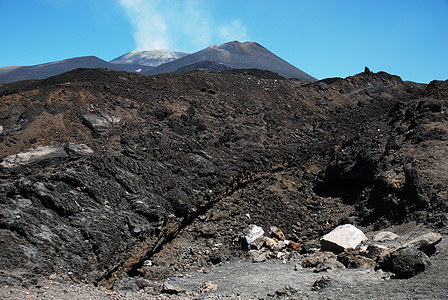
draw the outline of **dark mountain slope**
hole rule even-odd
[[[94,56],[78,57],[65,60],[31,66],[16,66],[0,68],[0,83],[8,83],[16,81],[34,79],[41,79],[60,74],[78,68],[101,68],[131,72],[135,72],[148,75],[171,72],[186,72],[196,70],[205,70],[214,72],[231,69],[245,69],[254,68],[274,72],[286,78],[297,78],[305,80],[316,80],[314,78],[286,62],[256,43],[247,43],[232,42],[217,46],[212,46],[191,55],[181,52],[161,50],[143,51],[133,51],[123,55],[109,62],[104,61]],[[154,66],[158,66],[153,71]]]
[[[165,74],[148,77],[136,74],[99,69],[78,69],[45,80],[24,81],[0,86],[0,167],[0,274],[18,274],[25,278],[56,274],[110,286],[122,274],[157,278],[222,262],[242,254],[239,244],[234,242],[243,228],[252,223],[265,227],[279,226],[291,240],[305,243],[346,222],[373,227],[414,220],[438,227],[443,231],[447,224],[446,176],[447,166],[446,140],[448,125],[445,109],[448,104],[446,82],[433,82],[428,85],[404,82],[398,77],[383,73],[364,73],[344,79],[338,78],[309,83],[293,80],[260,78],[243,71],[237,74],[196,72],[187,74]]]
[[[231,70],[231,68],[223,64],[218,63],[210,61],[199,61],[201,62],[193,63],[193,64],[182,67],[175,72],[178,73],[184,73],[194,71],[219,72],[229,70]]]
[[[0,68],[0,83],[7,83],[21,80],[36,79],[41,79],[60,74],[78,68],[105,68],[113,70],[120,70],[133,72],[139,69],[146,70],[152,68],[150,67],[131,65],[120,65],[109,63],[94,56],[86,56],[84,57],[79,57],[48,63],[31,66],[7,67]]]
[[[171,72],[176,72],[181,69],[191,65],[206,61],[220,64],[232,69],[247,69],[254,68],[274,72],[286,78],[296,78],[304,80],[316,80],[316,79],[290,64],[285,61],[257,43],[249,42],[241,43],[234,41],[218,46],[214,45],[200,51],[159,66],[141,74],[150,75]]]

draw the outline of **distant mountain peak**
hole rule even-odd
[[[160,49],[155,50],[147,50],[149,51],[138,50],[132,51],[125,54],[110,61],[110,63],[117,64],[142,65],[145,66],[150,66],[154,67],[177,59],[189,54],[185,52],[166,50]]]
[[[256,42],[246,42],[232,41],[218,45],[212,45],[200,51],[167,63],[150,70],[142,73],[146,75],[151,75],[170,72],[177,72],[189,66],[188,70],[193,66],[201,66],[200,62],[206,61],[215,65],[220,64],[231,69],[255,69],[266,70],[277,73],[281,76],[288,78],[297,78],[312,81],[316,79],[277,56]]]
[[[0,67],[0,83],[6,83],[20,80],[45,78],[78,68],[104,68],[139,73],[145,75],[151,75],[170,72],[184,72],[196,70],[205,70],[215,72],[236,69],[253,69],[266,70],[287,78],[295,78],[312,81],[316,79],[277,56],[256,42],[247,42],[232,41],[218,45],[212,45],[200,51],[190,54],[184,52],[158,49],[146,51],[142,50],[134,50],[107,62],[95,56],[88,56],[78,57],[31,66]]]
[[[221,50],[234,51],[240,49],[248,49],[256,47],[260,47],[264,49],[261,45],[255,42],[246,42],[232,41],[230,42],[224,43],[220,45],[212,45],[207,48]]]
[[[116,70],[124,70],[121,67],[107,62],[95,56],[84,56],[80,57],[71,58],[63,60],[51,62],[30,66],[4,67],[0,69],[0,83],[6,83],[20,80],[37,79],[41,79],[56,75],[78,68],[104,68]]]

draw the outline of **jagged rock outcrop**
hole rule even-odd
[[[298,242],[318,237],[348,220],[370,225],[415,220],[442,227],[446,225],[446,116],[443,109],[447,104],[445,82],[434,82],[428,85],[404,82],[400,78],[384,73],[364,73],[344,79],[334,78],[313,83],[275,78],[274,73],[259,71],[256,76],[249,72],[170,74],[147,77],[141,75],[104,70],[80,69],[40,81],[17,82],[0,86],[1,105],[0,116],[0,154],[2,158],[0,193],[0,269],[35,276],[69,272],[73,278],[110,286],[123,274],[157,278],[169,276],[175,270],[182,271],[222,262],[242,252],[235,244],[236,233],[253,223],[267,229],[274,224]],[[56,156],[11,168],[6,165],[29,149],[57,146]],[[107,121],[107,127],[95,127],[96,121]],[[76,149],[60,145],[86,145]],[[120,116],[119,123],[109,118]]]

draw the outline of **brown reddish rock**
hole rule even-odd
[[[278,227],[274,226],[273,225],[270,229],[270,233],[271,237],[276,238],[279,240],[284,240],[286,239],[284,234]]]
[[[289,248],[295,251],[300,252],[302,249],[302,245],[293,241],[290,241],[288,245],[288,249]]]

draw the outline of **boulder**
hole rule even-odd
[[[274,249],[274,251],[281,251],[286,248],[287,245],[286,244],[284,241],[278,241],[275,246]]]
[[[6,168],[11,169],[26,165],[42,163],[56,161],[65,159],[69,158],[70,154],[85,155],[89,155],[93,154],[93,150],[85,144],[74,144],[70,143],[66,148],[64,145],[40,146],[36,148],[32,148],[28,149],[16,154],[6,156],[0,164],[0,166]]]
[[[330,252],[318,252],[313,254],[305,256],[300,265],[304,268],[310,268],[318,266],[318,265],[330,260],[337,260],[337,256],[334,253]]]
[[[153,287],[153,282],[147,279],[143,278],[134,277],[130,277],[127,275],[122,275],[119,280],[116,281],[113,287],[113,290],[122,290],[139,291],[137,290],[143,289],[147,287]]]
[[[113,290],[121,290],[138,291],[139,289],[133,278],[129,277],[130,276],[123,275],[120,279],[116,281],[113,287]]]
[[[394,245],[389,248],[383,252],[381,256],[385,257],[401,249],[406,248],[411,248],[419,250],[428,253],[432,253],[435,249],[435,245],[439,243],[442,239],[442,235],[438,233],[430,232],[413,239],[400,243]]]
[[[66,150],[69,154],[74,153],[80,155],[90,155],[94,153],[94,151],[88,146],[84,144],[79,144],[69,143],[67,147],[66,146]]]
[[[164,282],[163,287],[161,292],[164,293],[172,295],[178,294],[182,292],[183,291],[179,286],[175,285],[172,284],[168,282]]]
[[[258,250],[262,248],[266,243],[266,241],[270,238],[268,238],[264,236],[260,236],[253,242],[250,245],[251,248],[254,248]]]
[[[408,278],[425,271],[430,264],[430,261],[427,255],[429,255],[435,252],[435,245],[441,241],[442,237],[440,234],[431,232],[408,241],[396,244],[381,252],[381,253],[377,260],[381,268],[395,273],[397,278]]]
[[[332,231],[321,238],[320,242],[322,251],[329,251],[333,252],[337,254],[342,252],[347,249],[354,249],[362,243],[362,242],[367,240],[367,238],[361,230],[350,224],[346,224],[337,227]]]
[[[301,252],[301,253],[306,254],[319,252],[320,250],[320,243],[317,241],[305,241],[302,243]]]
[[[112,116],[107,113],[100,113],[99,115],[95,114],[86,114],[82,115],[82,119],[85,125],[95,132],[101,133],[107,131],[111,126],[120,122],[121,118],[121,116]]]
[[[198,288],[198,292],[201,293],[206,293],[217,289],[218,288],[218,284],[214,284],[213,282],[209,281],[204,283]]]
[[[345,268],[345,266],[335,258],[325,258],[323,261],[318,264],[314,270],[315,273],[322,272],[322,271],[335,270],[343,268]]]
[[[274,250],[276,247],[277,242],[274,239],[266,237],[265,240],[265,246],[271,250]]]
[[[295,251],[300,252],[302,249],[302,245],[293,241],[290,241],[287,246],[291,249]]]
[[[28,149],[22,152],[12,155],[5,157],[0,165],[5,168],[12,168],[24,165],[46,161],[61,159],[67,158],[69,156],[62,146],[40,146],[34,149]]]
[[[247,253],[254,263],[255,262],[263,262],[267,260],[268,256],[270,256],[270,252],[269,251],[257,250],[251,250]]]
[[[422,112],[430,111],[435,113],[437,112],[441,112],[446,111],[446,109],[443,105],[443,104],[440,100],[429,98],[431,99],[422,100],[419,104],[419,110]]]
[[[426,234],[425,234],[413,239],[405,244],[405,247],[410,248],[414,248],[424,252],[428,252],[426,251],[432,252],[432,250],[435,246],[437,244],[442,240],[442,235],[438,233],[431,232]]]
[[[284,240],[286,239],[284,234],[278,227],[274,226],[273,225],[270,229],[270,233],[271,237],[276,238],[279,240]]]
[[[398,238],[399,236],[396,234],[392,232],[388,231],[384,231],[376,233],[372,239],[373,241],[377,242],[392,241]]]
[[[284,288],[281,288],[275,291],[275,296],[276,298],[287,299],[295,299],[298,292],[297,290],[289,286],[285,286]],[[274,296],[273,294],[272,296]]]
[[[313,291],[318,291],[323,289],[331,285],[332,281],[332,278],[328,276],[322,276],[322,277],[316,280],[313,285],[312,288]]]
[[[372,268],[376,265],[375,261],[367,257],[362,256],[358,251],[353,251],[347,250],[338,255],[338,261],[340,261],[345,267],[350,268]]]
[[[243,230],[241,237],[242,242],[245,247],[250,248],[250,246],[254,243],[256,239],[263,236],[264,234],[264,230],[260,227],[256,225],[252,224],[251,224]]]
[[[387,250],[387,247],[382,245],[369,245],[366,250],[367,257],[373,260],[377,260],[382,254],[383,252]]]
[[[428,257],[425,253],[414,248],[405,248],[392,253],[390,260],[390,270],[395,274],[396,278],[409,278],[418,274],[425,271],[430,265],[430,261]]]

